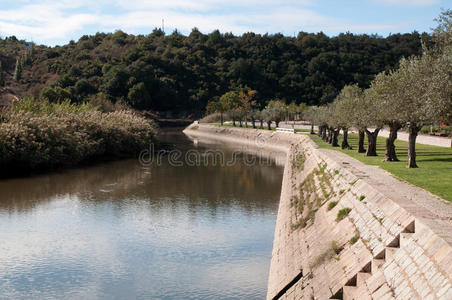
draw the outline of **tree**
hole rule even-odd
[[[310,134],[315,134],[314,130],[314,126],[317,124],[318,126],[319,118],[319,108],[315,106],[309,106],[303,113],[302,115],[303,119],[310,122],[311,123],[311,127]]]
[[[390,131],[388,138],[386,140],[386,148],[384,161],[398,161],[395,149],[395,145],[394,143],[397,138],[397,133],[405,124],[402,119],[404,112],[404,108],[400,106],[401,102],[399,101],[401,96],[400,93],[402,87],[398,85],[399,83],[398,77],[400,73],[396,71],[392,71],[387,74],[383,72],[378,74],[372,82],[368,92],[378,102],[381,109],[380,113],[384,124],[388,126]]]
[[[5,86],[6,82],[5,77],[3,70],[1,60],[0,63],[0,86]]]
[[[14,74],[13,76],[14,80],[19,81],[21,79],[23,67],[23,63],[21,58],[19,57],[17,57],[16,62]]]
[[[250,87],[245,87],[238,92],[238,97],[240,102],[238,106],[239,110],[244,118],[245,120],[245,127],[247,127],[247,123],[248,115],[251,111],[256,105],[256,101],[253,99],[257,92],[256,91],[249,88]]]
[[[354,116],[355,106],[356,104],[362,96],[362,91],[357,84],[353,85],[347,85],[342,89],[340,93],[336,98],[335,117],[337,120],[338,127],[343,131],[343,139],[341,145],[341,149],[352,149],[348,142],[348,133],[349,129],[353,123],[352,120]]]
[[[236,91],[229,91],[221,96],[219,101],[220,105],[219,108],[224,111],[227,111],[232,120],[233,124],[233,126],[236,126],[236,122],[239,117],[240,112],[239,111],[240,102],[239,95]]]
[[[280,122],[284,117],[286,114],[287,109],[285,103],[280,100],[270,100],[268,104],[268,112],[272,117],[272,121],[274,121],[276,126],[277,127],[278,127]]]
[[[271,130],[271,125],[274,118],[274,109],[269,107],[266,107],[266,108],[262,110],[262,114],[263,118],[267,124],[267,129],[270,130]]]
[[[328,104],[326,108],[326,123],[328,124],[329,136],[328,142],[334,147],[338,147],[338,136],[340,131],[341,125],[339,122],[340,120],[337,116],[337,101]]]
[[[43,100],[47,100],[50,102],[56,103],[60,103],[67,100],[71,100],[72,96],[70,92],[66,89],[64,89],[59,86],[54,86],[56,87],[48,87],[42,90],[40,94],[40,98]]]
[[[136,108],[145,109],[149,109],[151,106],[151,97],[149,93],[146,88],[145,84],[143,82],[139,82],[129,89],[128,96],[129,103],[134,107]]]
[[[413,57],[409,59],[402,59],[400,63],[398,81],[400,89],[399,99],[400,105],[403,109],[401,121],[408,124],[409,135],[408,156],[408,168],[417,168],[415,147],[417,135],[423,125],[446,118],[450,117],[452,110],[450,68],[450,56],[446,54],[438,57],[434,52],[427,51],[420,57]]]
[[[377,139],[379,132],[384,126],[384,120],[382,116],[382,111],[383,105],[380,103],[378,98],[375,94],[372,89],[366,89],[362,98],[358,103],[357,108],[355,115],[363,127],[361,127],[364,131],[367,137],[368,144],[367,145],[366,156],[377,156],[376,148],[377,144]]]

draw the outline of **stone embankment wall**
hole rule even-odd
[[[307,135],[201,125],[187,127],[186,134],[219,139],[228,142],[252,145],[259,141],[258,146],[269,148],[285,148],[287,152],[280,202],[275,232],[267,295],[267,299],[440,299],[447,300],[452,299],[452,205],[426,191],[395,179],[391,175],[377,167],[365,165],[340,152],[318,148]]]

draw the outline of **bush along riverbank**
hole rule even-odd
[[[73,104],[69,102],[53,103],[46,101],[35,101],[31,99],[26,99],[13,104],[8,112],[3,113],[0,125],[0,170],[1,176],[37,170],[42,170],[75,165],[83,162],[101,158],[117,158],[138,155],[140,151],[147,148],[156,135],[156,125],[151,121],[130,110],[122,108],[116,111],[108,112],[103,112],[91,104]]]

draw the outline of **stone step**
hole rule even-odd
[[[372,276],[372,274],[371,273],[367,273],[359,272],[357,275],[357,286],[360,287],[364,285],[365,287],[366,283],[366,280]]]
[[[400,245],[401,247],[405,247],[410,241],[411,240],[414,233],[410,233],[406,232],[407,233],[401,233],[400,236]]]
[[[343,291],[343,300],[351,300],[358,299],[355,294],[357,287],[355,286],[344,286]]]
[[[371,270],[372,274],[375,274],[380,267],[385,263],[385,259],[384,258],[382,259],[373,259],[372,262]]]
[[[386,247],[385,250],[385,261],[387,262],[393,258],[395,252],[399,250],[399,248],[390,247]]]
[[[382,269],[374,269],[372,273],[372,276],[366,280],[366,285],[369,292],[370,293],[372,294],[374,292],[387,281],[385,277]]]
[[[355,292],[355,299],[364,300],[372,300],[372,297],[366,285],[364,284],[365,285],[358,286]]]

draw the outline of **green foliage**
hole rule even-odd
[[[394,34],[384,38],[378,36],[343,34],[330,38],[322,33],[314,34],[300,32],[296,38],[277,35],[247,33],[240,36],[215,31],[206,35],[194,29],[187,37],[175,31],[171,36],[157,29],[148,35],[133,36],[120,31],[110,34],[99,33],[91,36],[85,36],[65,46],[48,48],[34,45],[32,72],[54,78],[54,73],[60,76],[66,74],[74,78],[73,84],[62,88],[73,86],[81,79],[87,80],[93,88],[89,95],[102,91],[108,99],[123,99],[127,101],[130,89],[139,82],[143,82],[152,101],[144,104],[140,101],[130,104],[143,106],[147,109],[204,112],[208,102],[238,87],[249,86],[259,92],[253,99],[260,108],[265,107],[268,99],[281,99],[288,103],[317,105],[332,101],[345,84],[357,83],[361,87],[367,87],[376,73],[393,68],[401,57],[421,54],[420,34],[416,32],[409,34]],[[24,49],[24,43],[16,38],[0,39],[0,50],[12,57]],[[85,89],[76,89],[72,99],[79,101],[87,94]],[[28,93],[42,84],[51,85],[51,81],[22,87]],[[300,113],[292,106],[289,113],[290,118]],[[422,35],[424,41],[430,40],[428,35]],[[22,78],[28,84],[32,78]],[[134,84],[129,84],[130,78],[135,78]]]
[[[13,78],[15,81],[19,81],[21,79],[22,75],[23,66],[23,62],[20,56],[16,59],[16,63]]]
[[[143,118],[130,111],[118,111],[107,113],[103,113],[94,109],[89,104],[72,104],[68,101],[61,103],[52,103],[48,101],[36,102],[30,99],[13,104],[8,120],[0,124],[0,165],[4,167],[13,166],[17,169],[29,169],[51,167],[76,164],[84,160],[100,156],[117,156],[134,155],[146,148],[148,144],[155,135],[155,130],[152,124]]]
[[[143,109],[147,108],[151,106],[151,97],[145,86],[143,82],[139,82],[129,89],[128,96],[128,102],[129,102],[131,106],[138,108]]]
[[[57,103],[58,102],[62,102],[67,100],[71,100],[72,96],[71,92],[66,88],[66,89],[59,86],[54,86],[56,87],[48,87],[42,90],[40,96],[41,99],[46,100]]]
[[[339,221],[343,219],[348,215],[351,210],[351,208],[344,208],[340,210],[339,209],[336,220]]]
[[[337,205],[338,201],[332,201],[328,203],[328,208],[327,206],[328,211],[331,210]]]
[[[5,75],[3,71],[2,64],[0,60],[0,87],[4,86],[6,82]]]
[[[352,245],[354,244],[359,240],[360,236],[361,235],[357,234],[350,239],[350,244]]]

